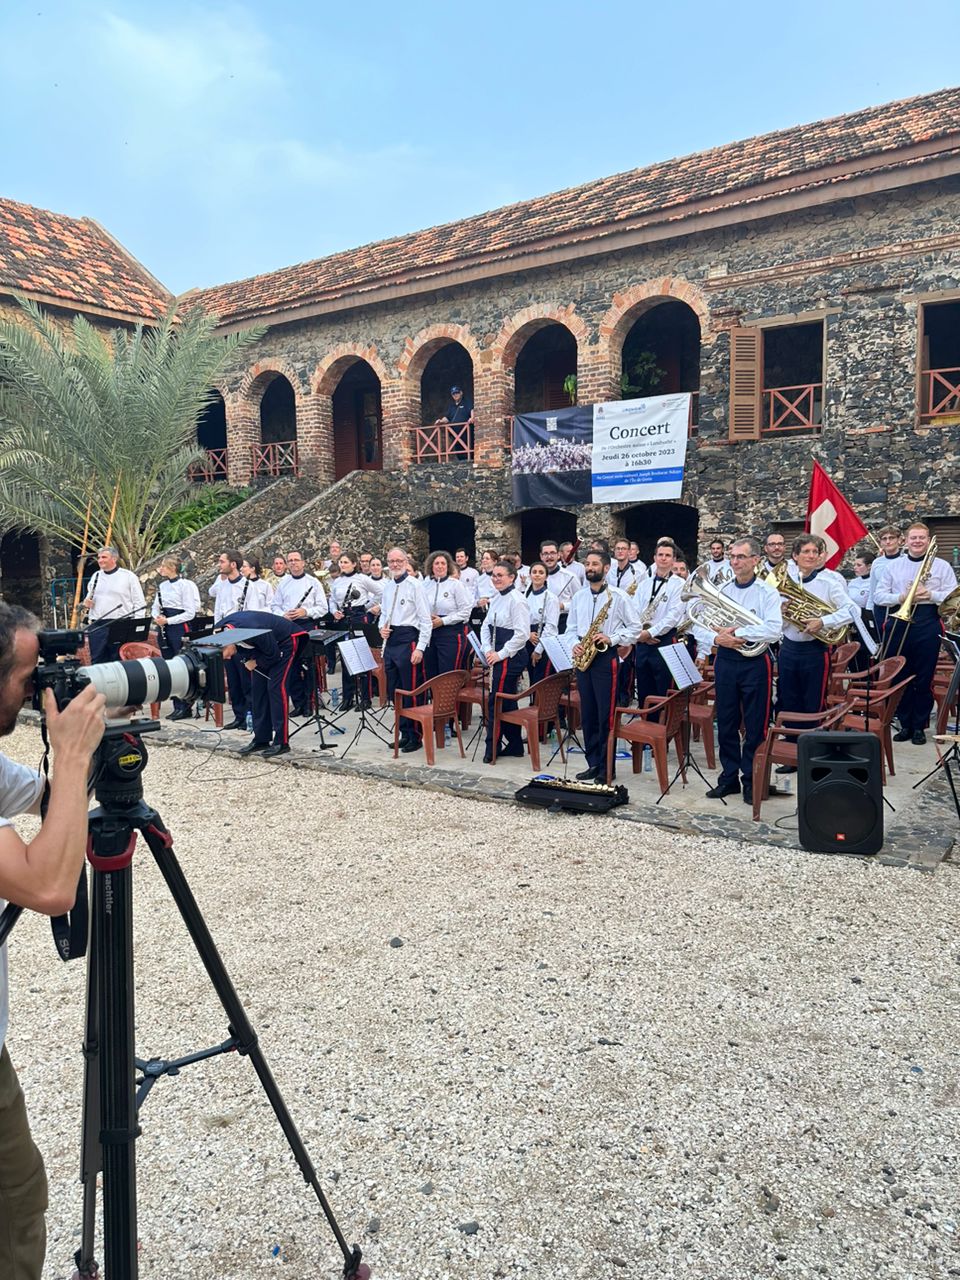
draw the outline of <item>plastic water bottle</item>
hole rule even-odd
[[[246,729],[249,733],[253,731],[253,722],[252,711],[248,710],[246,714]]]
[[[643,752],[643,772],[651,772],[653,768],[652,751],[650,745],[645,745]]]
[[[334,688],[330,690],[331,705],[335,710],[339,705],[341,692],[339,688]]]

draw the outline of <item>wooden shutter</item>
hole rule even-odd
[[[762,332],[757,329],[732,329],[731,337],[729,439],[733,441],[758,439],[760,434],[762,361]]]

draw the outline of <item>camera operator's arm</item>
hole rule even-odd
[[[44,709],[54,760],[48,812],[38,835],[26,845],[11,825],[0,827],[0,895],[17,905],[50,915],[61,915],[72,907],[86,850],[88,801],[87,788],[91,757],[103,735],[105,698],[89,685],[59,713],[51,689],[44,690]]]

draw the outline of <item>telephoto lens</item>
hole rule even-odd
[[[158,657],[112,662],[80,667],[76,674],[78,684],[92,684],[105,698],[108,707],[117,708],[163,702],[173,697],[189,701],[196,697],[205,683],[205,663],[200,655],[193,651],[186,651],[169,660]]]

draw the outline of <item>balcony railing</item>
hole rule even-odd
[[[934,370],[924,370],[921,375],[922,383],[921,417],[927,420],[933,420],[947,418],[960,418],[960,367]]]
[[[472,461],[474,456],[473,432],[474,428],[472,423],[434,423],[414,429],[414,459],[416,463],[444,463],[462,461]]]
[[[821,428],[823,383],[774,388],[766,388],[763,392],[763,416],[760,429],[763,434],[774,434],[794,432],[818,433]]]
[[[207,450],[205,461],[193,464],[188,471],[188,477],[191,481],[199,483],[226,482],[228,475],[227,448]]]
[[[297,441],[252,445],[252,472],[254,477],[270,476],[275,477],[286,474],[299,476],[299,465]]]

